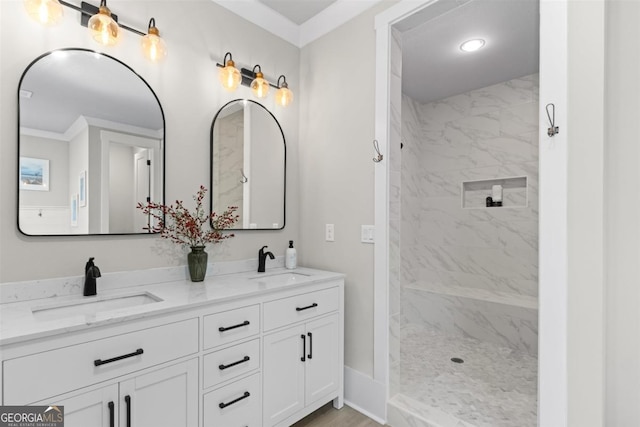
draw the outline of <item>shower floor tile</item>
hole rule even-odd
[[[476,427],[535,427],[537,423],[537,358],[521,352],[465,337],[457,336],[416,325],[409,324],[402,327],[401,335],[400,392],[433,408],[451,415]],[[461,358],[465,363],[453,363],[451,358]]]

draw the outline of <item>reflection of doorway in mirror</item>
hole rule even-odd
[[[136,207],[138,202],[143,203],[150,201],[162,202],[161,170],[159,169],[162,140],[123,133],[104,130],[100,132],[102,147],[102,175],[100,189],[102,194],[101,219],[102,233],[120,233],[145,232],[144,228],[149,225],[149,218],[144,216]]]
[[[140,149],[134,156],[134,185],[135,189],[134,200],[135,204],[133,208],[134,230],[141,231],[145,228],[150,228],[152,219],[150,215],[146,216],[142,215],[135,207],[139,201],[144,204],[151,201],[151,150],[145,149]]]

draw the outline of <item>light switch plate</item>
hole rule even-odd
[[[375,226],[371,225],[362,225],[361,228],[361,242],[364,243],[374,243],[375,241]]]
[[[325,229],[325,240],[328,241],[333,242],[334,240],[334,224],[326,224]]]

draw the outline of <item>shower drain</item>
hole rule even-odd
[[[460,364],[464,363],[464,360],[460,358],[456,357],[454,357],[450,359],[452,362]]]

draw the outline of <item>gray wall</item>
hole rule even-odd
[[[605,426],[610,427],[640,426],[640,310],[640,221],[640,147],[640,128],[637,121],[640,116],[640,51],[636,43],[640,36],[640,3],[618,0],[608,1],[607,16],[606,49],[607,55],[605,109],[605,195],[604,199],[606,226],[605,231],[606,292],[603,296],[605,301],[606,341],[606,411]]]
[[[301,224],[298,254],[301,264],[346,273],[345,300],[345,365],[371,376],[373,370],[373,245],[360,243],[360,225],[374,223],[374,170],[372,141],[374,137],[374,99],[375,41],[374,16],[390,4],[386,2],[367,11],[330,33],[304,47],[301,51],[301,83],[304,88],[300,96],[300,171],[300,206]],[[335,242],[325,242],[325,227],[327,223],[335,225]]]

